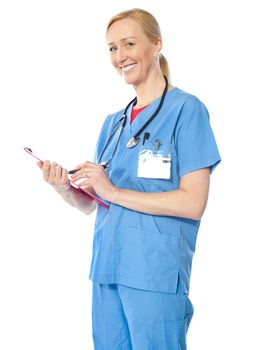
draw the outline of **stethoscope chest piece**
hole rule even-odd
[[[137,138],[133,137],[128,141],[127,146],[127,148],[132,148],[136,146],[140,141],[140,139],[138,136]]]

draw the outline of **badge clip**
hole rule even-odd
[[[154,147],[156,151],[159,149],[160,145],[161,144],[159,139],[156,139],[154,143]]]

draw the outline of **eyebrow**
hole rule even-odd
[[[120,42],[123,42],[129,39],[136,39],[136,37],[130,36],[132,37],[128,37],[120,39]],[[107,45],[112,45],[116,44],[113,42],[109,42],[111,43],[107,43]]]

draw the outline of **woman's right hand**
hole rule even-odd
[[[48,161],[43,162],[45,163],[39,162],[37,164],[42,171],[43,173],[43,179],[51,185],[54,186],[69,184],[69,180],[67,174],[67,170],[61,167],[62,166],[58,164],[55,162],[51,163]]]

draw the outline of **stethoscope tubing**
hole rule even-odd
[[[127,121],[127,112],[128,110],[131,105],[136,103],[138,97],[134,97],[128,104],[124,110],[122,117],[117,121],[113,127],[110,135],[106,142],[100,155],[98,159],[98,164],[102,165],[105,168],[107,168],[113,157],[115,153],[119,143],[122,133]],[[140,140],[139,136],[141,135],[141,134],[152,121],[154,119],[161,109],[163,105],[168,89],[168,80],[166,76],[164,74],[165,86],[164,91],[163,91],[160,102],[157,108],[152,115],[146,122],[138,131],[129,141],[127,145],[128,148],[131,148],[137,145]],[[101,162],[101,160],[105,152],[107,147],[116,131],[117,131],[116,126],[121,123],[121,129],[115,146],[111,156],[106,162]]]

